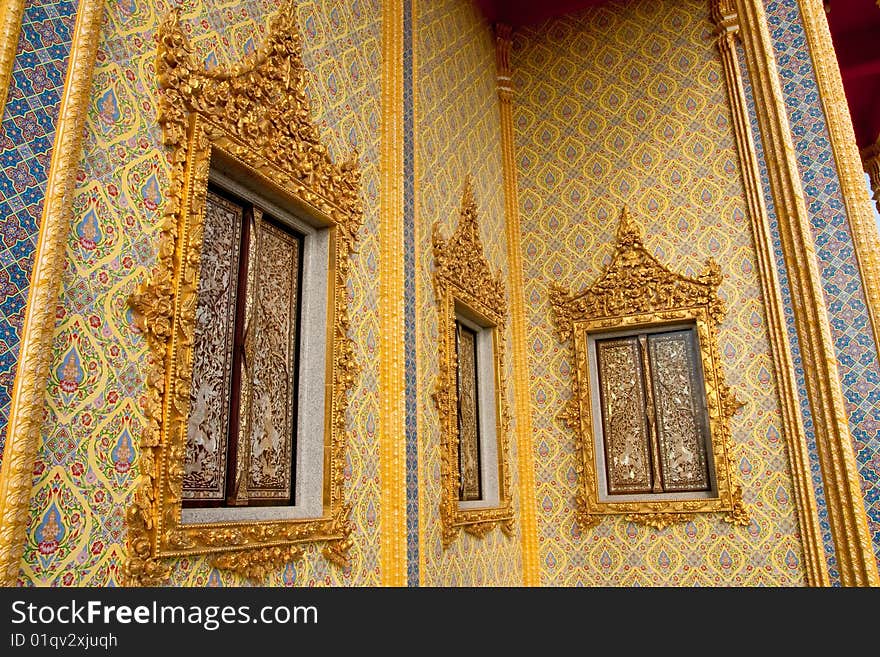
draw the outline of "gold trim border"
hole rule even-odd
[[[25,0],[5,0],[0,8],[0,121],[4,114],[9,88],[12,81],[12,73],[14,65],[25,6]]]
[[[517,446],[519,494],[523,571],[523,586],[540,586],[540,570],[537,537],[536,514],[536,481],[531,408],[528,384],[529,378],[527,352],[522,253],[514,134],[512,73],[510,54],[512,46],[512,31],[508,25],[497,25],[496,32],[497,75],[501,125],[502,166],[505,206],[507,249],[510,288],[509,307],[512,335],[511,351],[513,359],[514,385],[514,415],[516,422],[516,435],[512,437]]]
[[[0,480],[0,585],[15,586],[26,539],[26,531],[33,478],[33,465],[39,448],[45,398],[45,387],[51,360],[57,299],[59,295],[65,252],[64,242],[71,219],[72,199],[82,151],[82,137],[105,4],[99,0],[81,0],[77,14],[64,89],[59,111],[37,247],[23,326],[17,371],[14,385]]]
[[[880,580],[872,548],[847,419],[826,306],[821,286],[807,210],[775,59],[762,0],[736,0],[736,7],[742,22],[742,35],[762,133],[770,187],[774,198],[784,259],[788,270],[795,324],[802,352],[807,391],[813,419],[817,448],[825,490],[828,515],[842,584],[846,586],[879,586]]]
[[[381,487],[380,508],[380,581],[383,586],[406,586],[407,540],[405,394],[403,194],[404,170],[403,153],[404,127],[403,2],[408,0],[385,0],[382,4],[382,89],[380,231],[380,284],[381,332],[379,348],[380,358],[380,389],[379,458]]]
[[[762,191],[755,143],[748,117],[747,104],[736,44],[739,36],[739,18],[731,0],[710,0],[713,19],[718,29],[718,44],[727,87],[736,144],[742,168],[743,183],[754,243],[772,358],[776,377],[783,436],[787,446],[804,552],[806,582],[811,586],[830,586],[830,582],[821,534],[815,490],[810,481],[809,451],[798,402],[799,396],[793,375],[794,367],[790,343],[785,325],[781,288],[772,250],[772,241],[767,210]]]
[[[800,10],[826,123],[851,233],[876,349],[880,350],[880,253],[880,238],[871,209],[871,199],[864,181],[864,167],[856,142],[854,130],[830,31],[821,0],[798,0]]]

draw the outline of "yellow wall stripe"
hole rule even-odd
[[[381,489],[380,514],[380,580],[383,586],[404,586],[406,582],[406,505],[404,328],[403,165],[404,122],[403,111],[403,0],[385,0],[383,4],[382,25],[383,40],[381,157],[380,288],[381,335],[380,340],[380,399],[379,446]]]
[[[506,223],[505,221],[509,269],[510,307],[514,377],[516,432],[520,502],[520,519],[522,538],[523,582],[524,586],[540,586],[540,575],[537,541],[535,468],[532,435],[531,408],[528,385],[529,378],[526,351],[526,341],[523,272],[516,165],[514,148],[513,97],[510,62],[511,34],[509,26],[499,25],[496,29],[496,44],[502,140],[502,157]]]

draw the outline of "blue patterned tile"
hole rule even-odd
[[[403,46],[404,124],[404,282],[405,402],[407,529],[407,586],[419,586],[419,533],[417,402],[417,383],[415,319],[415,179],[414,164],[413,39],[412,0],[403,0],[403,22],[404,42]]]
[[[0,460],[2,456],[22,325],[48,172],[58,110],[66,72],[77,2],[42,1],[26,3],[7,102],[0,127],[0,268],[0,411]]]

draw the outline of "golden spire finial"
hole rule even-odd
[[[621,217],[617,233],[617,239],[619,243],[628,245],[637,244],[641,244],[642,240],[639,228],[632,218],[626,205],[624,205],[621,213]]]
[[[461,210],[460,215],[461,219],[461,223],[465,225],[468,230],[476,230],[476,219],[477,211],[472,182],[469,172],[465,176]]]

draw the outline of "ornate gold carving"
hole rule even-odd
[[[248,579],[256,581],[264,580],[272,571],[281,569],[286,564],[300,559],[305,552],[300,545],[281,545],[240,551],[234,551],[222,553],[211,557],[209,561],[214,568],[228,570]]]
[[[880,578],[872,548],[847,419],[827,312],[816,261],[808,214],[796,161],[794,149],[762,0],[735,0],[743,28],[741,32],[758,111],[757,115],[764,144],[770,187],[775,200],[781,245],[789,276],[795,324],[802,352],[807,392],[812,416],[836,558],[844,586],[878,585]],[[816,39],[817,23],[815,15],[804,12],[805,32],[811,40]],[[810,50],[814,55],[819,47],[822,58],[835,56],[826,39],[810,43]],[[816,72],[820,80],[829,75],[822,66]],[[832,124],[836,114],[827,117]]]
[[[405,380],[404,263],[404,178],[404,13],[403,0],[384,0],[381,4],[382,46],[380,172],[379,287],[380,326],[379,337],[379,441],[380,496],[379,533],[380,578],[384,586],[403,586],[407,585],[406,408]]]
[[[167,557],[206,553],[219,564],[227,564],[242,573],[260,574],[284,557],[296,556],[295,544],[312,541],[327,542],[336,562],[342,562],[348,545],[347,508],[343,501],[343,468],[347,441],[345,416],[348,392],[358,371],[350,338],[345,285],[362,213],[359,172],[355,153],[339,164],[333,162],[310,120],[294,1],[286,0],[272,21],[266,43],[258,51],[231,68],[205,71],[202,63],[194,57],[174,9],[159,27],[156,69],[161,91],[159,118],[170,153],[171,178],[165,215],[159,234],[157,262],[151,278],[129,300],[151,351],[151,363],[147,378],[146,425],[141,434],[141,478],[127,517],[130,551],[127,573],[130,584],[158,585],[169,576]],[[261,182],[288,202],[328,225],[331,233],[330,312],[327,346],[328,380],[326,449],[328,456],[323,517],[303,520],[181,524],[181,504],[186,420],[189,413],[196,303],[209,161],[219,156]]]
[[[718,28],[718,46],[731,108],[733,130],[742,170],[745,196],[755,247],[756,259],[768,329],[768,336],[779,393],[779,403],[783,436],[787,444],[804,555],[804,563],[807,583],[817,586],[829,585],[829,581],[815,493],[810,474],[810,459],[795,380],[791,346],[785,324],[781,287],[773,253],[773,245],[754,141],[748,116],[746,99],[736,41],[741,37],[739,15],[732,0],[711,0],[712,14]]]
[[[645,514],[629,514],[625,516],[626,520],[632,522],[652,527],[661,530],[669,526],[676,524],[682,524],[693,520],[697,515],[693,513],[647,513]]]
[[[577,518],[585,528],[594,526],[603,515],[614,514],[649,518],[649,524],[667,523],[698,512],[727,512],[725,518],[736,524],[748,523],[747,513],[733,513],[736,500],[741,500],[740,486],[735,483],[731,418],[740,406],[724,381],[717,336],[718,327],[725,313],[725,305],[716,292],[722,280],[719,265],[710,259],[703,274],[694,279],[676,274],[662,265],[644,248],[638,228],[624,207],[617,233],[617,247],[609,266],[596,282],[584,291],[572,294],[555,282],[551,283],[550,298],[557,334],[561,342],[573,341],[575,361],[574,403],[560,415],[569,428],[574,421],[581,462],[578,472],[581,480]],[[587,353],[589,334],[604,331],[669,325],[688,321],[695,325],[699,340],[716,482],[714,497],[685,499],[670,493],[669,498],[634,501],[607,501],[601,498],[595,455],[590,365]]]
[[[82,150],[82,137],[105,3],[94,0],[83,0],[79,3],[69,59],[68,73],[59,111],[40,227],[23,326],[0,477],[0,585],[15,586],[20,569],[20,561],[25,545],[34,463],[39,448],[48,373],[53,353],[52,342],[56,319],[56,309],[65,255],[65,240],[71,224],[72,198]]]
[[[476,536],[483,536],[498,524],[508,536],[513,531],[513,513],[511,493],[511,474],[508,461],[510,421],[506,398],[506,378],[504,372],[504,342],[507,304],[502,273],[493,274],[485,256],[479,234],[476,205],[469,177],[465,181],[462,205],[457,228],[448,241],[442,238],[438,223],[434,223],[432,239],[435,270],[433,280],[439,319],[439,354],[440,368],[434,396],[440,418],[441,434],[441,476],[442,498],[440,502],[443,544],[448,547],[462,528]],[[490,324],[494,331],[494,364],[497,414],[496,427],[500,481],[498,505],[493,507],[459,508],[459,492],[461,476],[459,464],[459,439],[457,409],[455,333],[457,303],[462,304]]]
[[[19,36],[25,5],[25,0],[5,0],[0,7],[0,118],[4,116],[5,104],[12,79],[12,73],[19,40]]]
[[[526,327],[523,286],[523,272],[515,150],[512,92],[506,93],[512,73],[509,56],[512,45],[510,26],[496,25],[497,74],[499,78],[499,96],[507,252],[509,272],[512,357],[513,361],[517,451],[518,465],[520,531],[522,544],[523,582],[525,586],[540,586],[540,567],[537,540],[535,474],[531,411],[528,386],[529,378],[526,343]]]

